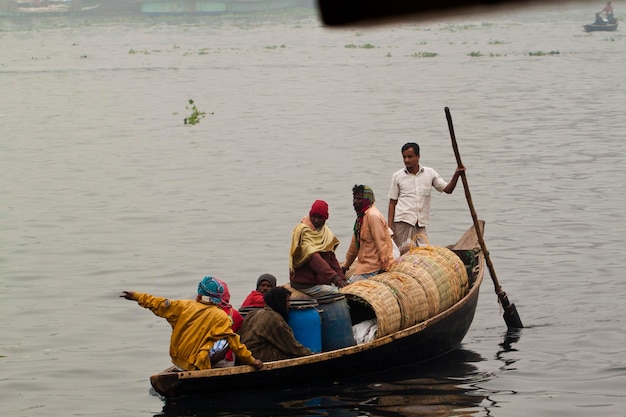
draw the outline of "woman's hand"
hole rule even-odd
[[[123,291],[121,295],[119,295],[119,297],[124,298],[128,300],[134,300],[134,293],[129,291]]]
[[[258,359],[255,359],[252,364],[252,365],[256,370],[260,370],[262,369],[264,365],[262,361]]]

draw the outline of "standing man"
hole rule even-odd
[[[355,185],[352,190],[353,194],[353,206],[357,215],[353,230],[353,234],[350,246],[346,254],[346,259],[343,265],[344,272],[348,270],[354,261],[358,258],[354,273],[349,279],[349,283],[370,278],[384,271],[388,270],[393,262],[393,247],[388,225],[383,214],[374,206],[375,198],[372,188],[365,185]]]
[[[466,169],[462,166],[457,168],[448,184],[434,169],[419,165],[420,151],[418,143],[406,143],[401,149],[405,168],[400,170],[393,174],[389,194],[388,221],[394,233],[395,242],[403,253],[409,248],[416,236],[420,244],[427,244],[427,234],[426,227],[429,223],[430,217],[430,207],[431,189],[434,188],[438,191],[450,194],[454,191],[460,175]]]
[[[327,295],[337,293],[338,289],[346,285],[345,276],[335,254],[339,241],[325,223],[328,218],[328,204],[322,200],[316,200],[311,207],[309,215],[302,218],[300,223],[293,230],[289,261],[290,283],[293,288],[314,298],[318,298]]]

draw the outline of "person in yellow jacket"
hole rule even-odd
[[[170,341],[170,355],[173,364],[183,370],[198,370],[211,368],[211,360],[214,352],[216,358],[229,347],[235,353],[238,363],[253,365],[257,370],[263,368],[263,362],[254,358],[252,354],[240,340],[240,336],[232,330],[232,322],[230,317],[218,306],[225,288],[214,278],[207,275],[198,285],[198,295],[195,300],[172,300],[143,293],[123,291],[120,297],[130,300],[137,301],[139,305],[152,311],[155,315],[165,318],[173,328]]]

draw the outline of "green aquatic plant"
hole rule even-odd
[[[456,32],[460,30],[467,30],[474,29],[478,28],[478,26],[473,24],[467,24],[465,25],[448,25],[444,26],[439,30],[443,30],[451,32]]]
[[[201,119],[205,117],[206,116],[206,112],[199,111],[196,106],[193,100],[189,98],[188,104],[189,102],[188,106],[184,107],[188,110],[191,110],[191,115],[188,117],[184,119],[184,124],[195,125],[199,123]]]
[[[479,52],[481,51],[473,51],[469,53],[468,56],[475,57],[479,57],[483,55]]]
[[[432,52],[416,52],[412,54],[412,57],[423,58],[435,57],[439,54],[438,53]]]
[[[558,51],[553,51],[547,52],[541,51],[537,51],[535,52],[529,52],[528,55],[531,56],[540,56],[553,55],[557,55],[561,53]]]
[[[365,44],[358,46],[354,44],[347,44],[343,46],[346,48],[357,48],[370,49],[377,48],[373,45],[368,43],[369,44]]]

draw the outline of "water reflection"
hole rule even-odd
[[[275,391],[270,387],[262,392],[222,394],[213,396],[209,392],[204,400],[188,400],[166,404],[158,417],[207,416],[239,416],[258,417],[271,415],[276,416],[416,416],[485,415],[487,405],[492,405],[484,391],[478,386],[479,382],[490,379],[491,375],[479,372],[476,363],[485,359],[471,350],[460,349],[439,359],[422,364],[414,365],[364,377],[325,384],[317,384],[292,389]]]
[[[517,352],[517,349],[512,346],[519,341],[521,334],[522,329],[510,329],[505,333],[503,342],[498,345],[502,348],[496,353],[496,358],[504,363],[504,366],[500,369],[511,369],[511,365],[512,365],[519,360],[517,358],[513,358],[506,354],[513,352]]]

